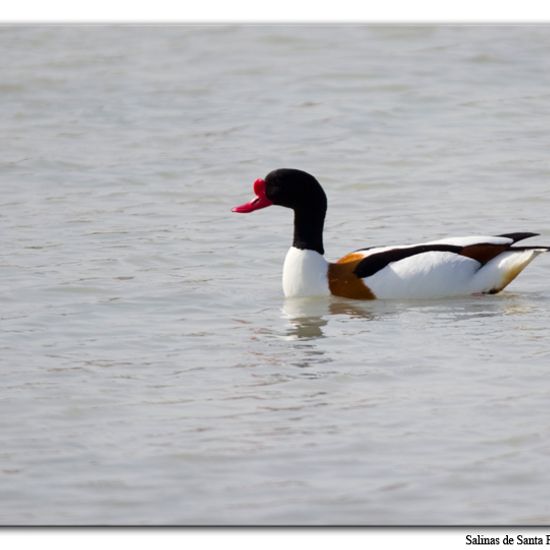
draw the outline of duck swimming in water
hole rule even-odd
[[[515,246],[517,242],[539,234],[527,232],[508,233],[495,236],[476,236],[454,237],[409,245],[365,248],[349,253],[333,264],[324,258],[323,229],[327,206],[326,195],[318,181],[311,174],[295,169],[278,169],[271,172],[264,178],[254,181],[254,200],[234,208],[233,212],[248,213],[273,205],[283,206],[294,210],[294,232],[293,243],[286,256],[283,269],[283,290],[286,297],[308,297],[333,295],[356,299],[422,299],[452,297],[483,293],[494,294],[505,288],[537,255],[550,250],[549,246]]]

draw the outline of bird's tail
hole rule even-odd
[[[511,247],[508,252],[493,260],[485,267],[493,271],[497,277],[494,283],[488,291],[491,294],[498,293],[511,283],[535,257],[542,253],[550,251],[550,247],[542,246],[523,246],[521,247]]]

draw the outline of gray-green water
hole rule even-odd
[[[1,249],[0,524],[548,524],[550,520],[550,315],[550,256],[539,257],[502,295],[421,303],[365,303],[345,301],[284,302],[279,275],[291,237],[291,213],[275,207],[242,217],[229,209],[249,199],[253,180],[282,165],[304,169],[318,177],[330,198],[325,243],[329,260],[362,246],[415,242],[455,235],[531,231],[542,233],[534,242],[550,244],[550,27],[546,26],[207,26],[5,26],[0,28],[0,235]]]

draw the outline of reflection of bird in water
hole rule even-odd
[[[351,317],[360,318],[371,320],[377,316],[368,310],[368,306],[357,305],[348,301],[333,300],[329,300],[322,298],[297,298],[285,300],[283,307],[283,312],[289,321],[291,326],[287,334],[289,337],[297,339],[309,339],[324,338],[325,336],[322,329],[328,324],[328,316],[333,315],[347,315]]]
[[[290,321],[290,327],[286,334],[293,339],[316,339],[325,337],[322,328],[328,324],[328,321],[321,317],[304,317],[300,318],[295,318]]]
[[[323,317],[330,313],[329,302],[325,299],[289,299],[284,301],[283,310],[283,314],[289,321],[290,327],[286,335],[292,339],[310,339],[323,338],[324,334],[322,328],[327,325],[328,321]]]
[[[430,320],[437,320],[444,323],[469,321],[473,319],[507,315],[522,315],[531,310],[531,301],[523,300],[524,296],[509,294],[503,300],[495,301],[486,296],[463,297],[450,300],[410,301],[397,302],[393,301],[361,302],[335,298],[298,298],[286,299],[283,306],[283,313],[290,325],[286,335],[292,339],[313,339],[326,337],[322,328],[328,325],[331,316],[342,315],[351,319],[380,320],[414,313],[427,314]]]

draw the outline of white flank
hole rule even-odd
[[[363,279],[365,283],[379,299],[422,299],[458,296],[472,293],[471,286],[472,279],[481,265],[475,260],[449,252],[427,252],[412,256],[396,262],[391,263],[373,275]]]
[[[478,261],[449,252],[428,252],[412,256],[390,264],[372,276],[363,279],[378,299],[423,299],[459,296],[500,290],[510,283],[538,254],[545,252],[545,248],[530,250],[506,251],[481,267]]]
[[[328,263],[322,255],[317,252],[310,250],[303,250],[293,247],[291,247],[286,255],[283,268],[283,289],[285,297],[325,296],[330,294],[328,283]]]

